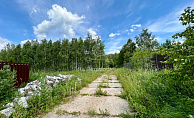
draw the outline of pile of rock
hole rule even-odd
[[[36,94],[40,95],[41,93],[41,82],[38,81],[40,80],[36,80],[34,81],[33,81],[29,83],[23,88],[18,89],[18,90],[20,93],[22,97],[20,98],[15,98],[14,101],[5,105],[7,108],[0,111],[1,114],[3,114],[8,117],[11,115],[14,110],[14,104],[17,103],[19,103],[17,104],[25,108],[27,108],[28,107],[27,100],[32,96],[35,94]],[[73,77],[77,79],[77,81],[81,81],[82,80],[74,75],[65,75],[59,74],[57,78],[57,76],[49,76],[47,75],[44,80],[46,83],[46,84],[51,86],[52,87],[56,87],[58,83],[62,82],[63,81],[68,81],[72,79]]]

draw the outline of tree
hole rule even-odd
[[[139,49],[144,50],[144,51],[147,50],[151,50],[155,48],[155,47],[159,45],[158,44],[157,40],[156,40],[154,35],[151,34],[153,33],[148,33],[148,29],[143,29],[141,34],[138,35],[140,36],[135,36],[136,43]]]
[[[182,23],[182,25],[188,26],[187,27],[184,31],[180,33],[177,33],[172,37],[176,39],[179,38],[185,38],[186,40],[183,44],[179,43],[175,43],[173,44],[173,48],[169,49],[164,48],[158,52],[161,54],[170,56],[169,57],[169,59],[165,62],[167,63],[171,63],[173,64],[175,68],[172,70],[171,71],[169,75],[166,75],[164,74],[160,76],[164,81],[167,77],[169,82],[170,80],[171,82],[170,84],[176,88],[176,91],[183,95],[183,94],[188,96],[192,98],[193,100],[194,91],[193,87],[194,85],[193,81],[192,83],[194,76],[194,42],[194,19],[193,21],[194,15],[194,9],[192,9],[189,7],[187,8],[186,8],[179,19]]]
[[[13,53],[15,61],[15,62],[20,63],[21,63],[22,59],[22,51],[21,44],[18,44],[14,50],[13,49],[14,55]]]
[[[122,48],[120,52],[118,57],[117,66],[119,67],[123,66],[124,62],[125,63],[131,62],[131,59],[132,55],[136,48],[136,44],[132,41],[133,40],[129,38],[127,42]]]
[[[137,54],[134,54],[132,58],[133,58],[132,61],[133,59],[133,64],[134,66],[137,65],[136,62],[137,64],[136,60],[143,61],[139,63],[144,67],[142,67],[143,69],[147,68],[147,69],[151,68],[152,63],[150,59],[152,57],[152,53],[150,52],[152,52],[154,48],[158,46],[158,44],[157,40],[156,40],[154,35],[151,34],[153,33],[148,33],[148,29],[143,29],[141,34],[138,35],[140,36],[135,36],[136,43],[138,47],[138,50],[136,50],[140,52],[134,52]],[[137,56],[138,55],[140,56]]]

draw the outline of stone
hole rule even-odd
[[[27,96],[32,96],[33,94],[33,92],[32,91],[28,91]]]
[[[26,97],[21,97],[18,102],[18,104],[25,108],[29,107],[28,106]]]
[[[19,91],[21,95],[24,95],[25,93],[25,88],[21,88],[17,90]]]
[[[83,79],[77,78],[77,79],[80,83],[82,80]]]
[[[10,117],[13,111],[14,111],[13,107],[8,107],[8,108],[1,110],[0,113],[6,116],[6,117]]]
[[[47,80],[47,84],[53,84],[55,82]]]
[[[14,107],[14,106],[13,102],[9,103],[8,103],[4,106],[9,107]]]

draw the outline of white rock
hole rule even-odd
[[[47,80],[47,84],[53,84],[55,82]]]
[[[28,106],[26,99],[26,97],[21,97],[18,102],[18,104],[25,108],[29,107]]]
[[[13,102],[9,103],[8,103],[4,106],[9,107],[14,107],[14,106]]]
[[[7,117],[11,116],[12,112],[14,111],[13,107],[8,107],[8,108],[1,110],[0,113],[6,116]]]
[[[31,86],[29,85],[28,85],[23,89],[27,90],[31,90]]]
[[[51,76],[46,75],[46,78],[49,79],[53,79],[53,77]]]
[[[32,91],[28,91],[27,96],[32,96],[33,94],[33,92]]]
[[[24,95],[25,93],[25,88],[21,88],[17,90],[19,91],[21,95]]]
[[[59,80],[55,80],[55,83],[59,83]]]
[[[66,75],[59,74],[58,76],[64,79],[68,78],[67,77]]]
[[[35,84],[30,86],[33,91],[37,91],[37,85]]]
[[[80,83],[82,80],[83,79],[77,78],[77,79]]]
[[[64,78],[54,76],[53,79],[57,80],[58,78],[60,80]]]
[[[57,85],[57,83],[54,83],[53,86],[56,87]]]

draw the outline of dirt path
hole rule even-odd
[[[44,116],[43,118],[91,118],[91,117],[95,118],[99,118],[104,117],[102,118],[118,117],[119,114],[128,112],[129,114],[130,112],[127,101],[117,96],[120,95],[122,90],[123,90],[121,85],[117,79],[118,78],[114,75],[109,75],[111,76],[105,75],[101,75],[103,76],[99,77],[88,86],[90,87],[85,87],[81,89],[79,95],[78,95],[71,101],[65,104],[60,105],[56,107],[53,111]],[[99,94],[95,95],[96,91],[100,92],[99,91],[103,92],[104,95],[99,96],[101,95]],[[101,89],[98,88],[101,87]]]

